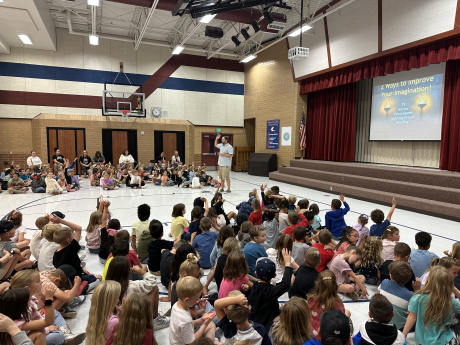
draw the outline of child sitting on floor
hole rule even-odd
[[[223,272],[223,278],[220,285],[218,298],[226,298],[231,291],[238,290],[243,292],[247,292],[253,285],[253,284],[249,279],[247,275],[249,273],[249,269],[243,253],[239,249],[231,252],[228,256]]]
[[[163,224],[159,221],[154,219],[150,222],[149,229],[151,235],[153,239],[148,246],[149,257],[148,266],[150,273],[156,276],[161,276],[160,267],[162,252],[165,250],[171,250],[176,243],[180,240],[180,236],[177,237],[174,242],[162,239],[164,233],[163,230]]]
[[[430,267],[432,259],[439,257],[432,252],[429,251],[431,244],[432,237],[429,233],[421,231],[415,235],[415,241],[418,247],[418,249],[411,251],[410,256],[411,267],[414,273],[417,278],[421,277],[426,270]]]
[[[381,241],[374,237],[369,237],[364,241],[364,245],[362,247],[362,256],[359,274],[365,277],[365,283],[372,285],[378,285],[380,281],[380,273],[379,271],[380,267],[384,261],[383,261],[381,253]]]
[[[18,247],[19,248],[24,248],[29,246],[31,240],[24,237],[27,231],[26,227],[22,225],[23,220],[23,216],[21,212],[17,210],[13,210],[8,214],[7,219],[8,221],[12,222],[14,226],[15,234],[11,239],[11,241],[15,243]]]
[[[352,228],[358,231],[359,237],[358,242],[355,244],[359,247],[361,247],[361,242],[363,242],[368,235],[369,237],[369,229],[365,226],[368,222],[369,217],[365,214],[361,214],[358,218],[358,223],[354,225],[353,226]]]
[[[389,260],[394,260],[394,248],[397,242],[399,242],[400,236],[400,234],[399,229],[393,226],[390,226],[386,228],[382,237],[382,257],[384,261]]]
[[[283,249],[285,249],[292,253],[293,241],[291,236],[283,234],[278,239],[276,243],[275,249],[271,248],[267,250],[267,255],[276,265],[276,276],[274,279],[275,282],[278,283],[282,280],[285,266],[284,267]],[[299,269],[299,265],[295,262],[291,254],[291,266],[295,270]]]
[[[265,229],[261,226],[252,226],[249,232],[250,240],[244,247],[243,251],[245,255],[249,269],[249,275],[255,277],[256,263],[259,258],[263,257],[267,257],[267,254],[262,244],[265,242]]]
[[[300,265],[299,269],[295,272],[295,276],[294,281],[291,286],[289,292],[289,298],[297,296],[305,299],[310,290],[314,287],[314,283],[318,276],[318,272],[316,269],[321,259],[318,249],[314,248],[309,248],[305,254],[304,259],[304,264]]]
[[[95,212],[92,212],[86,231],[85,241],[86,241],[89,252],[93,254],[98,254],[100,249],[101,241],[101,230],[102,226],[101,225],[102,221],[103,213],[99,211]],[[104,203],[101,203],[98,205],[104,207]]]
[[[202,268],[211,268],[210,257],[211,252],[215,242],[218,236],[218,233],[212,232],[209,231],[211,227],[211,220],[205,216],[200,222],[200,228],[202,231],[202,233],[196,236],[196,232],[192,234],[190,243],[194,249],[195,247],[199,253],[200,257],[199,263]]]
[[[371,219],[375,224],[370,227],[370,236],[375,236],[380,237],[384,234],[384,230],[389,226],[391,225],[390,221],[395,210],[397,203],[394,197],[392,200],[392,206],[390,210],[387,215],[387,217],[384,221],[384,212],[379,209],[377,209],[371,212]]]
[[[54,177],[54,174],[50,171],[51,172],[48,172],[46,180],[45,178],[46,186],[46,193],[48,193],[52,195],[58,195],[63,193],[63,190]]]
[[[343,193],[342,195],[341,193],[339,199],[333,199],[331,203],[331,211],[327,212],[325,216],[326,227],[332,234],[334,240],[339,240],[342,235],[343,229],[347,226],[345,222],[344,217],[350,209],[348,205],[345,201]],[[344,208],[342,209],[341,207],[343,202]]]
[[[219,320],[218,327],[224,332],[224,336],[226,339],[226,343],[234,344],[235,342],[243,340],[250,340],[251,344],[270,345],[271,342],[267,332],[263,325],[253,322],[248,321],[248,317],[250,310],[247,298],[239,291],[231,291],[226,298],[221,298],[215,302],[215,306],[216,314]]]

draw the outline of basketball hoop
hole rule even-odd
[[[129,114],[130,110],[119,110],[122,114],[122,122],[128,122],[129,120]]]

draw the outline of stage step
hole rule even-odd
[[[403,209],[449,219],[456,221],[460,221],[460,205],[456,205],[452,203],[443,202],[396,193],[392,193],[379,190],[348,185],[303,177],[290,175],[278,171],[270,173],[269,179],[323,191],[330,193],[339,194],[343,192],[346,196],[390,206],[392,198],[395,197],[398,203],[398,207]],[[353,211],[353,204],[349,206]],[[308,198],[307,194],[302,196]]]
[[[371,177],[354,175],[336,172],[321,171],[302,168],[290,167],[280,167],[279,172],[283,174],[334,183],[341,185],[355,186],[367,189],[378,189],[385,192],[392,193],[403,194],[409,196],[449,203],[456,203],[460,205],[460,189],[456,188],[451,188],[422,184],[414,183],[406,181],[390,180],[382,178]]]
[[[435,170],[398,167],[360,163],[346,163],[310,160],[290,160],[290,166],[293,167],[319,171],[369,177],[406,182],[424,185],[428,185],[459,189],[460,187],[460,173]]]

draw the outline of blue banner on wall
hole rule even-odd
[[[280,120],[270,120],[268,121],[267,122],[267,128],[266,145],[266,149],[278,150],[279,148],[279,132]]]

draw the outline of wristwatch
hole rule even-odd
[[[53,300],[51,299],[47,299],[46,301],[45,299],[44,305],[47,306],[52,306],[53,302]]]

